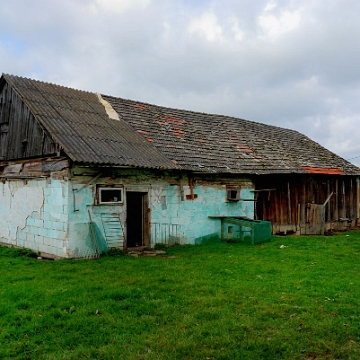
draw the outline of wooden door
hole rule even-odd
[[[315,204],[307,204],[306,211],[306,219],[305,234],[308,235],[324,235],[325,229],[325,205]]]

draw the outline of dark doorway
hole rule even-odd
[[[147,246],[147,231],[148,227],[147,220],[147,193],[139,192],[126,192],[127,218],[127,248],[132,247]]]

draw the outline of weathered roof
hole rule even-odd
[[[221,172],[251,174],[289,173],[311,173],[310,168],[317,168],[317,173],[332,174],[338,169],[337,174],[360,174],[360,169],[297,131],[227,116],[179,110],[102,95],[110,103],[122,119],[133,126],[134,130],[141,134],[170,159],[184,168],[202,172]]]
[[[360,169],[300,133],[296,131],[231,117],[169,108],[103,95],[103,99],[110,103],[119,116],[120,120],[110,119],[96,94],[9,75],[3,75],[4,79],[12,85],[52,137],[62,146],[65,152],[73,161],[92,164],[172,169],[181,169],[199,172],[249,174],[294,173],[315,173],[356,175],[360,174]]]
[[[170,161],[165,156],[133,130],[132,126],[122,120],[114,120],[110,119],[96,94],[82,91],[15,76],[3,75],[4,79],[14,88],[52,138],[62,147],[67,155],[75,162],[91,164],[157,168],[178,168]]]

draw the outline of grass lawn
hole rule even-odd
[[[0,246],[0,359],[266,359],[360,359],[360,230],[328,237],[274,237],[272,242],[264,245],[230,244],[173,247],[167,250],[170,257],[129,257],[123,256],[103,257],[97,260],[80,260],[40,261],[24,256],[15,256],[19,252]]]

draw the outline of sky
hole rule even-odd
[[[58,84],[83,90],[170,107],[226,115],[297,130],[360,167],[360,1],[354,0],[107,0],[0,0],[0,72]]]

